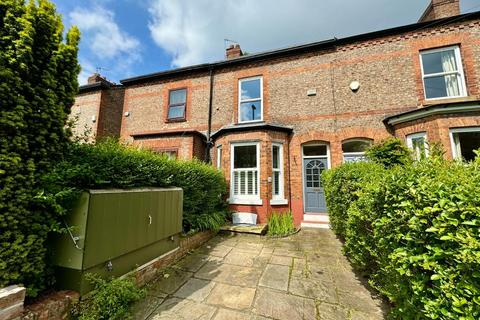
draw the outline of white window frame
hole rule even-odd
[[[425,156],[428,157],[429,155],[429,150],[428,146],[427,133],[425,132],[416,132],[418,133],[413,133],[406,136],[406,142],[409,149],[413,151],[415,159],[416,160],[420,160],[420,153],[418,150],[414,149],[413,140],[414,139],[420,138],[424,138],[424,148]]]
[[[260,155],[260,142],[237,142],[231,144],[230,157],[230,196],[229,203],[232,204],[258,205],[262,205],[263,201],[260,197],[261,192],[260,187],[261,174]],[[256,146],[256,158],[257,167],[255,168],[257,171],[257,195],[234,195],[234,171],[235,173],[234,164],[234,148],[238,146],[252,146],[252,145]],[[237,169],[236,169],[238,171],[242,171]]]
[[[285,199],[284,180],[284,156],[283,152],[284,152],[282,143],[272,143],[272,177],[271,181],[272,189],[272,198],[270,202],[271,205],[287,205],[289,200]],[[278,148],[278,169],[273,168],[273,150],[274,146]],[[275,177],[274,172],[279,172],[279,194],[277,195],[274,194]]]
[[[424,90],[424,98],[427,100],[436,100],[458,98],[467,96],[465,78],[463,65],[461,55],[460,48],[457,44],[456,46],[451,46],[434,49],[428,50],[422,50],[419,55],[420,61],[422,78],[422,82]],[[427,91],[425,87],[425,79],[428,78],[442,76],[450,75],[451,74],[457,74],[457,77],[459,77],[459,87],[460,95],[456,96],[449,96],[433,98],[427,98]],[[456,62],[458,69],[457,71],[436,73],[432,74],[425,75],[424,71],[422,55],[446,51],[450,50],[454,48]]]
[[[217,169],[221,169],[222,167],[222,145],[218,145],[216,151],[216,165]]]
[[[263,103],[263,77],[261,76],[254,76],[256,77],[243,78],[238,80],[238,107],[237,105],[238,113],[238,122],[241,123],[246,123],[259,122],[263,121],[264,106]],[[241,118],[241,104],[247,102],[255,102],[257,101],[260,100],[261,111],[260,118],[259,120],[254,120],[242,121]],[[260,98],[242,100],[241,96],[242,94],[242,83],[247,81],[256,80],[256,79],[260,79]]]
[[[454,128],[449,130],[449,132],[451,144],[452,155],[453,159],[454,159],[462,161],[463,160],[461,152],[461,147],[458,140],[457,142],[454,136],[455,133],[476,132],[480,132],[480,127],[465,127],[463,128]]]
[[[366,157],[365,155],[365,151],[361,152],[343,152],[343,145],[344,143],[358,141],[371,143],[370,144],[371,147],[373,141],[370,139],[354,138],[350,138],[352,139],[349,139],[342,141],[342,159],[343,163],[347,163],[345,161],[345,157],[361,157],[364,159],[361,161],[365,161]]]

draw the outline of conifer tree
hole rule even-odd
[[[76,27],[71,28],[63,39],[64,32],[62,21],[53,4],[46,0],[31,1],[27,3],[22,0],[0,0],[0,287],[10,284],[21,283],[27,286],[27,295],[34,296],[47,285],[46,241],[48,234],[58,226],[58,217],[55,210],[41,194],[41,178],[62,155],[69,140],[69,130],[66,124],[78,87],[77,77],[80,70],[77,59],[78,45],[80,34]]]

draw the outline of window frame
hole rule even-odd
[[[238,123],[247,123],[262,122],[264,118],[263,115],[264,111],[263,94],[263,76],[256,76],[252,77],[244,78],[238,80],[238,103],[237,107],[238,115]],[[260,104],[261,110],[260,119],[258,120],[252,120],[242,121],[241,116],[241,104],[245,102],[255,102],[257,101],[260,100]],[[244,82],[253,80],[257,80],[258,78],[260,81],[260,98],[242,100],[241,95],[242,97],[242,83]]]
[[[278,142],[274,142],[271,147],[272,153],[271,161],[272,173],[271,185],[272,187],[272,197],[270,203],[272,205],[284,205],[289,203],[285,198],[285,192],[284,161],[284,154],[283,143]],[[273,151],[274,147],[278,147],[278,167],[276,170],[273,166]],[[277,194],[274,193],[275,185],[275,172],[279,172],[279,193]]]
[[[345,143],[352,142],[356,141],[367,142],[371,145],[370,146],[373,144],[373,140],[372,139],[364,138],[351,138],[349,139],[344,140],[341,142],[342,152],[342,163],[347,163],[345,162],[345,158],[346,154],[348,156],[360,157],[360,155],[363,159],[361,160],[364,161],[366,160],[365,151],[361,152],[344,152],[343,149],[343,144]]]
[[[414,154],[414,159],[418,161],[419,160],[421,159],[420,155],[414,147],[413,143],[413,139],[419,138],[423,138],[424,140],[424,147],[425,157],[429,157],[428,139],[426,131],[421,131],[423,132],[417,132],[406,135],[406,140],[407,146]]]
[[[223,151],[222,149],[222,145],[218,145],[216,149],[216,165],[217,169],[221,169],[222,167],[222,155]]]
[[[422,82],[425,100],[432,101],[436,100],[460,98],[468,96],[467,90],[464,71],[461,53],[459,45],[454,45],[433,49],[421,50],[419,54]],[[451,74],[457,74],[457,79],[459,76],[459,87],[460,95],[456,96],[449,96],[433,98],[428,98],[425,83],[425,79],[435,77],[450,75]],[[436,73],[425,75],[422,56],[425,54],[429,54],[451,50],[453,48],[454,52],[457,65],[457,71],[453,72],[448,72]]]
[[[187,113],[188,92],[188,88],[186,87],[180,87],[182,88],[169,89],[168,92],[168,101],[166,117],[166,121],[169,122],[179,122],[186,121]],[[185,102],[183,103],[171,104],[170,101],[171,97],[171,93],[175,91],[180,91],[182,90],[186,91],[185,92]],[[184,104],[184,112],[183,117],[169,118],[169,112],[171,107],[180,106]]]
[[[154,148],[153,151],[161,155],[167,155],[170,160],[174,160],[178,159],[178,148]],[[175,156],[173,159],[169,154],[174,154]]]
[[[229,203],[232,204],[262,205],[263,202],[261,198],[260,183],[261,166],[260,163],[260,141],[250,141],[248,142],[237,142],[231,143],[230,152],[230,196]],[[234,166],[235,147],[239,147],[240,146],[256,146],[256,167],[251,169],[255,169],[257,172],[257,195],[234,195],[234,175],[235,171]]]
[[[452,157],[454,160],[463,161],[463,158],[461,153],[461,149],[459,150],[457,149],[457,145],[454,136],[455,133],[479,132],[480,132],[480,128],[479,126],[475,126],[473,127],[452,128],[449,129],[449,133],[451,145]],[[460,153],[457,152],[460,151]]]

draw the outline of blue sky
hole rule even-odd
[[[79,57],[82,68],[80,83],[85,84],[87,77],[99,68],[101,74],[116,82],[125,78],[199,63],[216,61],[224,58],[225,38],[239,42],[243,50],[252,53],[337,37],[341,37],[408,24],[416,22],[430,1],[427,0],[243,0],[53,0],[63,17],[64,24],[68,27],[74,24],[78,26],[82,33]],[[480,10],[479,0],[461,0],[462,13]]]

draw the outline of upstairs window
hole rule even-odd
[[[261,77],[251,78],[243,79],[239,80],[239,122],[244,122],[263,121],[263,87],[263,81]]]
[[[348,140],[342,143],[343,159],[344,163],[364,161],[366,160],[365,151],[370,147],[372,143],[370,140],[362,139],[351,139],[353,140]]]
[[[450,98],[466,96],[465,82],[461,60],[460,50],[458,46],[450,47],[425,51],[421,52],[421,59],[422,71],[425,95],[425,99],[431,99]]]
[[[186,101],[187,91],[186,89],[179,89],[175,90],[169,90],[169,98],[168,113],[167,120],[174,121],[185,120]]]
[[[419,160],[427,156],[428,156],[427,140],[426,133],[424,132],[419,132],[421,133],[416,133],[408,135],[407,138],[407,146],[413,151],[414,157],[415,160]]]

